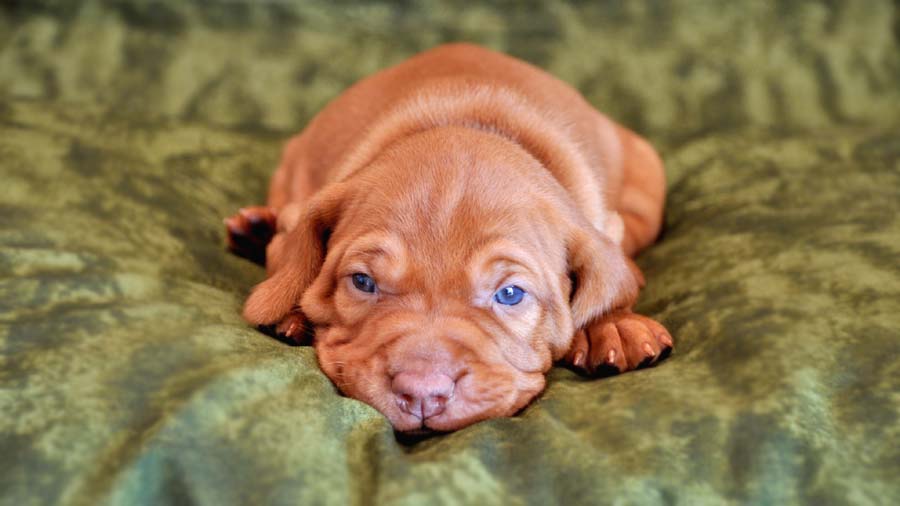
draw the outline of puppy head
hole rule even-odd
[[[256,324],[274,324],[298,307],[316,327],[315,346],[321,367],[344,394],[369,403],[386,415],[398,431],[457,429],[483,419],[512,415],[525,406],[544,388],[546,371],[567,352],[575,329],[636,294],[636,284],[618,247],[584,221],[540,163],[512,142],[495,135],[460,128],[441,128],[412,136],[396,144],[354,177],[322,190],[285,241],[278,270],[255,289],[245,306],[245,318]]]

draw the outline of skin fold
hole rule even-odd
[[[514,415],[544,389],[546,372],[559,360],[589,374],[608,375],[650,365],[665,357],[674,345],[663,325],[631,311],[644,280],[631,258],[655,240],[661,225],[665,191],[664,170],[658,155],[646,141],[597,112],[573,88],[525,62],[472,45],[456,44],[437,47],[357,83],[328,105],[287,146],[271,184],[267,206],[245,208],[226,220],[231,250],[266,265],[268,278],[253,289],[245,304],[243,316],[253,325],[268,326],[285,339],[303,343],[312,338],[321,368],[343,393],[379,409],[398,431],[455,430],[484,419]],[[513,304],[503,303],[502,292],[522,297]]]

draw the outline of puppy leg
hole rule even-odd
[[[641,137],[624,127],[617,126],[616,130],[621,142],[623,158],[623,176],[622,185],[616,210],[621,215],[625,228],[622,246],[627,255],[633,256],[641,250],[653,243],[661,229],[665,196],[665,176],[663,164],[653,147]]]
[[[652,319],[632,312],[631,307],[634,301],[626,302],[620,307],[594,320],[576,332],[569,350],[561,362],[590,375],[607,376],[651,365],[668,356],[674,346],[672,337],[662,325]],[[631,258],[626,258],[627,265],[641,289],[645,286],[645,279],[638,265]]]
[[[284,257],[282,251],[284,246],[285,232],[280,226],[291,213],[279,213],[279,225],[270,230],[271,222],[275,217],[269,208],[256,207],[243,209],[237,214],[225,220],[228,231],[229,248],[236,254],[265,265],[270,276],[278,270]],[[299,309],[295,308],[276,324],[259,326],[263,332],[285,343],[293,345],[309,345],[312,341],[312,327]],[[264,243],[269,236],[268,245]]]
[[[591,375],[606,376],[653,365],[668,356],[674,347],[672,336],[662,325],[650,318],[633,313],[629,307],[613,311],[595,320],[576,333],[570,350],[563,362]],[[655,240],[661,228],[665,195],[665,177],[663,165],[655,150],[643,139],[626,128],[617,126],[616,130],[623,147],[623,179],[616,211],[620,214],[624,225],[622,247],[626,255],[632,257]],[[644,277],[638,266],[629,258],[628,266],[642,288],[645,284]]]
[[[237,255],[248,259],[261,265],[266,265],[266,248],[276,231],[276,214],[274,208],[257,206],[242,208],[234,215],[224,220],[227,232],[227,244],[230,251]]]

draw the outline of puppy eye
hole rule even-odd
[[[510,285],[500,289],[495,293],[494,298],[498,303],[505,305],[515,305],[521,302],[526,292],[520,287],[514,285]]]
[[[376,285],[373,279],[369,275],[362,273],[354,273],[352,276],[352,280],[354,287],[361,291],[368,293],[375,293]]]

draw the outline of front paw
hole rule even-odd
[[[293,311],[275,325],[260,327],[264,332],[285,343],[299,346],[312,345],[313,333],[311,326],[308,321],[300,311]]]
[[[647,317],[626,310],[611,313],[600,318],[576,333],[570,350],[565,358],[565,362],[589,374],[601,376],[608,376],[631,370],[650,366],[667,357],[673,348],[673,339],[667,330],[659,323]]]

